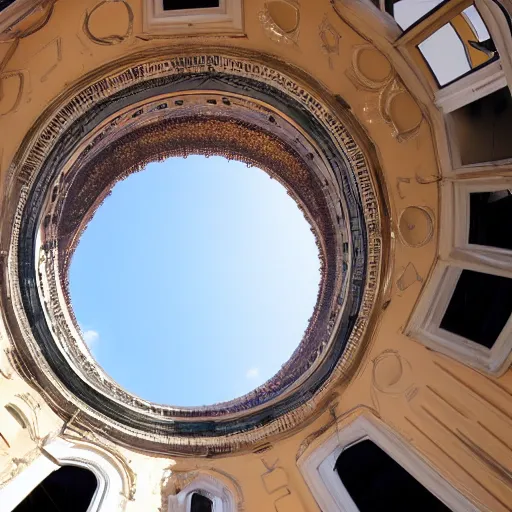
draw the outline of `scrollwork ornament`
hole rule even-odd
[[[334,384],[353,367],[354,356],[367,329],[372,327],[371,311],[381,292],[382,260],[384,236],[381,232],[381,203],[375,191],[375,182],[363,147],[351,136],[350,125],[355,122],[346,110],[340,110],[320,85],[268,56],[264,58],[245,50],[241,52],[189,47],[170,57],[168,49],[156,49],[140,54],[132,65],[113,63],[105,66],[103,78],[91,82],[84,80],[74,95],[64,99],[38,121],[38,130],[27,136],[9,168],[8,186],[16,186],[19,191],[17,207],[12,216],[9,258],[10,280],[21,284],[13,289],[11,305],[14,320],[23,334],[23,343],[46,350],[43,344],[36,340],[29,321],[23,298],[32,282],[25,279],[19,261],[24,254],[33,255],[26,237],[22,235],[32,222],[39,222],[38,205],[32,197],[44,197],[46,182],[63,180],[67,188],[68,173],[59,175],[60,169],[47,164],[48,155],[56,152],[72,125],[86,113],[135,85],[150,84],[156,80],[171,82],[176,76],[186,80],[189,75],[204,73],[233,88],[252,87],[273,98],[288,96],[326,133],[325,151],[342,147],[349,169],[337,168],[337,177],[359,194],[361,202],[352,218],[358,229],[353,233],[359,254],[353,263],[358,299],[358,317],[330,374],[316,395],[275,417],[269,423],[241,431],[238,422],[242,425],[255,400],[267,400],[267,396],[250,396],[247,402],[232,405],[234,419],[222,423],[223,435],[210,418],[225,415],[225,407],[191,411],[148,403],[128,394],[112,396],[113,384],[105,385],[88,352],[74,362],[81,372],[80,381],[97,390],[93,396],[79,395],[86,405],[79,423],[92,428],[97,427],[100,421],[94,411],[100,411],[109,437],[144,450],[184,454],[201,453],[213,455],[248,449],[261,439],[279,435],[304,422]],[[42,354],[37,361],[46,377],[39,382],[50,387],[65,419],[75,411],[78,399],[65,383],[63,392],[55,387],[51,371],[51,359]],[[225,130],[225,139],[231,143],[231,133],[240,138],[240,125],[231,126],[218,119],[208,125],[202,123],[181,127],[176,142],[180,144],[187,128],[195,138],[198,130],[207,130],[210,138],[213,132],[210,126]],[[264,155],[268,154],[268,141],[263,132],[256,132],[248,143],[253,144],[261,140]],[[203,428],[208,420],[209,436],[187,434],[195,428]],[[169,96],[164,103],[187,108],[182,99]],[[338,281],[333,280],[333,293],[338,295],[343,283],[340,276]],[[137,428],[123,428],[132,417],[141,422]],[[49,330],[44,341],[56,343],[54,334]],[[105,126],[114,123],[115,113],[111,118],[104,117]],[[154,140],[155,134],[147,127],[148,141]],[[97,132],[91,131],[91,137],[98,135],[104,127],[99,124]],[[49,243],[56,242],[55,233],[50,233]],[[109,143],[108,129],[102,136]],[[362,234],[364,229],[367,235],[363,247]],[[36,365],[35,359],[27,361],[26,365]],[[309,180],[304,180],[308,190],[312,188]],[[95,149],[92,144],[88,149],[93,156]],[[56,319],[63,312],[55,308]],[[107,44],[117,44],[117,38]],[[104,402],[112,406],[107,411]],[[207,105],[213,111],[218,107]],[[104,396],[97,400],[98,392]],[[24,184],[20,191],[19,181]]]
[[[122,43],[132,35],[133,31],[134,13],[129,3],[125,0],[103,0],[95,5],[91,11],[86,11],[83,23],[83,30],[86,36],[94,43],[99,45],[108,46],[116,45]],[[117,3],[125,6],[128,16],[128,25],[124,34],[113,34],[101,37],[93,34],[90,27],[90,20],[92,15],[104,5],[111,3]]]
[[[266,35],[272,40],[278,43],[291,44],[297,44],[299,35],[300,19],[300,8],[297,0],[273,0],[265,2],[263,10],[259,14],[259,19]],[[271,6],[275,3],[282,3],[290,9],[294,11],[296,17],[295,22],[293,27],[286,28],[279,24],[274,18],[271,12]]]
[[[21,17],[15,20],[0,36],[0,42],[10,44],[8,49],[0,64],[0,104],[4,98],[4,81],[10,78],[18,78],[18,91],[11,107],[4,112],[0,114],[1,117],[16,111],[20,104],[25,90],[26,74],[29,73],[25,70],[6,71],[8,65],[15,53],[19,45],[20,40],[30,36],[45,27],[51,18],[54,11],[55,0],[46,0],[41,4],[33,7]],[[41,17],[36,19],[33,23],[22,29],[17,28],[17,24],[38,12],[41,11]]]
[[[418,121],[412,126],[404,130],[399,127],[392,113],[392,103],[400,95],[409,94],[388,59],[377,51],[371,44],[364,44],[354,47],[352,55],[352,64],[351,69],[347,72],[347,76],[357,89],[374,93],[378,93],[378,113],[383,121],[387,124],[392,127],[393,135],[399,142],[403,142],[415,137],[418,133],[423,120],[423,116],[421,112]],[[380,77],[372,77],[365,73],[361,65],[361,59],[365,52],[372,52],[377,55],[386,62],[389,69],[387,73]]]
[[[10,461],[6,468],[0,473],[0,489],[1,489],[33,462],[40,454],[40,450],[38,446],[22,457],[13,457]]]

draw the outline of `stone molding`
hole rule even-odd
[[[355,418],[353,417],[342,425],[335,424],[320,438],[315,447],[299,458],[298,466],[319,506],[323,512],[358,512],[358,508],[343,485],[335,469],[336,461],[343,450],[363,440],[368,439],[375,443],[451,509],[456,512],[479,512],[478,508],[470,502],[454,488],[439,474],[418,454],[392,431],[382,423],[368,413],[359,413]]]
[[[383,228],[382,220],[387,214],[387,202],[382,182],[375,182],[374,174],[379,172],[375,150],[349,112],[309,77],[300,71],[270,57],[248,52],[213,48],[207,52],[190,47],[173,49],[173,57],[169,58],[169,51],[164,48],[143,52],[112,64],[86,78],[74,87],[73,94],[49,106],[23,142],[10,167],[7,187],[9,200],[7,208],[14,214],[14,219],[6,215],[6,224],[12,231],[9,263],[12,305],[18,326],[12,325],[12,332],[19,332],[24,340],[23,357],[33,360],[30,378],[35,381],[45,378],[50,385],[41,389],[51,403],[59,402],[64,406],[58,409],[68,420],[78,406],[83,412],[79,418],[85,428],[104,427],[105,435],[129,444],[136,443],[152,451],[203,453],[223,453],[246,448],[265,437],[281,435],[304,423],[322,401],[328,397],[334,384],[347,378],[354,369],[369,333],[375,324],[374,307],[379,305],[382,278],[388,267],[387,257],[383,258],[389,239],[389,227]],[[147,84],[172,79],[201,75],[224,76],[237,87],[243,87],[244,80],[266,91],[275,91],[309,114],[328,137],[325,141],[338,149],[340,162],[330,161],[331,165],[347,165],[357,188],[350,192],[358,194],[365,225],[356,232],[351,224],[352,236],[364,237],[366,247],[350,244],[352,272],[351,277],[361,283],[360,305],[353,303],[350,312],[345,304],[334,326],[335,337],[346,336],[345,341],[337,342],[340,355],[332,371],[313,387],[316,391],[299,395],[293,405],[274,407],[275,414],[261,423],[256,418],[251,422],[237,420],[228,431],[225,424],[214,422],[180,425],[174,418],[161,414],[155,404],[147,404],[136,397],[128,397],[123,406],[124,413],[133,416],[134,420],[111,421],[105,415],[83,401],[84,396],[73,395],[55,378],[34,338],[21,293],[19,267],[20,261],[26,266],[30,252],[22,256],[18,251],[21,224],[25,220],[32,222],[24,213],[28,199],[45,192],[34,188],[36,180],[43,179],[40,170],[64,134],[87,112],[111,98],[121,95],[131,87],[140,90]],[[132,427],[136,416],[138,422],[151,421],[151,433],[143,434],[139,427]],[[347,196],[355,204],[355,197]],[[347,179],[338,174],[336,179]],[[344,188],[340,195],[348,194]]]
[[[96,477],[98,486],[87,512],[110,512],[123,509],[126,502],[124,483],[126,479],[121,469],[111,462],[111,458],[100,450],[95,447],[88,446],[84,443],[74,443],[58,438],[41,448],[40,455],[4,487],[0,491],[0,501],[2,505],[2,510],[8,511],[13,509],[36,487],[52,472],[58,470],[61,466],[70,465],[84,468],[90,470]]]

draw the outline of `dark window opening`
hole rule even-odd
[[[512,145],[510,141],[510,126],[512,126],[512,99],[509,87],[505,87],[456,110],[449,115],[452,126],[453,141],[459,152],[462,165],[466,165],[497,161],[512,158]]]
[[[195,9],[212,8],[219,7],[220,3],[220,0],[163,0],[163,7],[164,11],[169,11],[189,9]]]
[[[451,510],[412,476],[400,465],[374,443],[368,440],[364,440],[344,450],[337,460],[335,468],[343,484],[358,508],[360,512],[390,511],[397,512],[443,512]]]
[[[191,512],[213,512],[213,502],[209,498],[198,493],[194,493],[192,496],[191,505]]]
[[[499,190],[501,191],[470,193],[470,216],[469,243],[512,250],[512,190]]]
[[[87,512],[97,487],[97,481],[95,475],[90,471],[86,469],[74,466],[63,466],[44,479],[14,510],[14,512],[32,512],[36,511],[55,512]]]
[[[512,312],[512,280],[501,276],[486,274],[469,270],[463,270],[458,281],[453,294],[440,325],[441,328],[460,336],[464,337],[490,349],[496,341]]]
[[[0,0],[0,11],[4,10],[5,9],[15,2],[15,0]]]

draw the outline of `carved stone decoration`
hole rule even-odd
[[[415,385],[411,366],[408,360],[401,356],[398,351],[392,350],[385,350],[373,360],[372,379],[372,386],[370,392],[373,405],[378,410],[380,410],[380,403],[385,397],[398,398],[402,397],[408,402],[412,401],[420,389]]]
[[[23,470],[27,467],[40,455],[40,451],[39,446],[22,457],[13,457],[9,462],[7,466],[0,474],[0,489],[4,487],[7,484]]]
[[[13,158],[6,180],[18,203],[1,222],[12,239],[9,252],[10,318],[20,334],[16,342],[25,347],[23,361],[24,374],[44,394],[53,396],[48,401],[65,422],[79,409],[83,412],[73,422],[78,429],[103,429],[103,436],[123,445],[157,453],[213,456],[251,449],[263,439],[271,440],[307,420],[317,404],[331,394],[334,384],[354,371],[355,354],[361,349],[367,329],[373,328],[375,303],[382,300],[382,283],[389,264],[382,256],[391,237],[380,217],[386,202],[375,187],[374,173],[380,172],[367,159],[374,149],[355,119],[317,81],[281,61],[246,50],[206,49],[187,45],[170,56],[168,47],[139,52],[131,61],[109,63],[93,77],[86,78],[42,115]],[[297,349],[290,367],[250,394],[227,403],[191,409],[151,403],[126,392],[101,370],[87,351],[73,323],[69,306],[63,299],[62,265],[81,231],[114,182],[150,161],[192,151],[226,155],[260,165],[288,186],[308,216],[314,219],[326,264],[326,283],[321,295],[322,307],[312,321],[320,327],[307,331],[308,345]],[[318,390],[313,396],[286,384],[307,373],[308,384]],[[349,249],[351,272],[343,271],[341,239],[352,239]],[[197,76],[203,76],[209,90],[223,90],[213,95],[197,89]],[[351,290],[349,306],[337,299],[348,286]],[[334,205],[341,205],[346,222],[339,225]],[[104,166],[110,154],[122,157],[116,164]],[[30,318],[44,318],[36,332]],[[347,190],[358,202],[344,200]],[[307,155],[320,153],[326,158],[312,159]],[[45,306],[54,330],[47,326]],[[38,232],[43,236],[36,240],[28,234]],[[65,162],[76,162],[71,169],[64,168]],[[46,285],[39,286],[39,272]],[[164,98],[160,94],[164,86],[168,91]],[[58,155],[58,161],[50,161],[50,155]],[[270,124],[269,115],[279,121]],[[108,101],[110,109],[101,108]]]
[[[272,40],[278,43],[292,44],[296,44],[299,36],[300,16],[300,8],[297,0],[271,0],[264,3],[264,8],[259,14],[259,19],[263,27],[265,34]]]
[[[102,0],[93,7],[91,11],[86,11],[83,23],[83,30],[86,36],[95,44],[107,46],[115,45],[123,42],[131,36],[133,32],[134,13],[129,3],[125,0]],[[94,35],[90,25],[92,15],[96,12],[100,12],[103,6],[108,4],[113,4],[122,5],[126,11],[128,22],[125,32],[121,34],[113,34],[106,36],[100,36]]]
[[[419,275],[413,263],[409,262],[406,267],[401,270],[398,278],[396,283],[399,290],[404,291],[411,286],[416,282],[423,282],[423,278]]]
[[[386,350],[381,353],[373,360],[372,379],[372,384],[375,389],[382,393],[393,395],[398,395],[403,394],[411,389],[413,376],[411,366],[407,359],[401,356],[398,351],[392,350]]]
[[[73,430],[69,424],[64,427],[62,435],[62,439],[70,442],[96,451],[100,450],[103,456],[117,467],[118,471],[122,475],[123,485],[123,490],[122,494],[126,501],[134,501],[137,487],[137,475],[132,468],[128,459],[121,452],[114,443],[109,442],[98,436],[90,430]]]
[[[29,393],[20,393],[11,398],[5,407],[16,419],[28,433],[31,440],[39,446],[41,445],[43,440],[40,434],[39,423],[38,417],[41,406]]]
[[[243,511],[243,499],[241,495],[235,498],[235,494],[229,485],[224,480],[226,473],[219,471],[215,471],[222,476],[220,479],[209,469],[198,468],[184,471],[175,470],[171,469],[167,470],[161,483],[162,506],[160,510],[163,512],[189,512],[190,508],[191,497],[194,493],[198,493],[207,497],[212,501],[214,511],[227,512]]]
[[[378,112],[381,119],[393,128],[393,136],[400,142],[404,142],[416,136],[423,121],[423,114],[408,92],[388,60],[372,46],[368,44],[354,46],[352,57],[352,65],[350,70],[346,72],[347,76],[356,88],[378,94]],[[402,105],[405,101],[406,106]]]
[[[271,462],[262,457],[261,460],[266,470],[261,476],[263,486],[266,492],[273,499],[275,512],[286,512],[291,511],[298,512],[302,512],[304,509],[301,503],[297,497],[292,491],[287,473],[283,467],[279,466],[279,458]]]
[[[219,475],[223,479],[228,482],[234,491],[236,501],[236,505],[237,511],[242,512],[245,508],[245,502],[242,487],[238,480],[232,475],[220,469],[213,467],[207,468],[207,470],[214,474]]]
[[[41,30],[49,21],[53,13],[54,9],[55,0],[46,0],[35,4],[29,11],[21,14],[10,23],[0,35],[0,43],[8,44],[9,46],[3,58],[0,63],[0,117],[15,111],[19,106],[25,90],[27,71],[23,70],[6,71],[7,67],[18,47],[20,40],[29,36]],[[1,106],[6,95],[4,90],[7,80],[16,81],[16,92],[12,97],[10,103],[7,107]]]
[[[405,199],[405,194],[403,193],[401,185],[404,183],[406,184],[410,184],[411,180],[410,178],[398,177],[397,176],[396,183],[396,189],[398,193],[399,198],[401,199]]]
[[[198,476],[198,471],[177,471],[171,470],[169,475],[165,478],[164,485],[164,489],[165,493],[171,496],[175,496],[178,494],[194,480]]]
[[[319,27],[319,33],[322,43],[322,50],[326,53],[328,57],[329,67],[333,69],[332,56],[339,55],[339,49],[341,36],[335,28],[329,21],[327,15],[324,15],[322,22]]]
[[[414,206],[409,206],[400,213],[398,224],[400,237],[404,244],[414,248],[418,248],[427,244],[432,238],[434,230],[433,223],[432,214],[426,207]]]

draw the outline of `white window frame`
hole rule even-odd
[[[494,42],[499,54],[499,59],[455,81],[451,84],[435,91],[435,104],[444,114],[448,114],[471,103],[489,95],[505,87],[512,91],[512,33],[504,14],[493,0],[475,0],[474,3]],[[455,135],[452,120],[447,116],[446,121],[446,128],[452,154],[452,164],[454,172],[489,166],[512,164],[511,158],[494,161],[463,165]]]
[[[438,261],[429,282],[428,286],[415,310],[406,330],[407,335],[420,342],[432,349],[445,354],[469,366],[488,374],[499,376],[507,370],[512,360],[512,314],[491,349],[485,347],[473,341],[440,328],[440,324],[453,294],[460,275],[464,269],[511,278],[509,273],[494,269],[483,271],[481,265],[454,261],[448,262]]]
[[[456,80],[451,84],[436,91],[435,96],[435,104],[446,114],[451,112],[507,86],[512,89],[512,60],[509,54],[512,50],[512,35],[504,15],[493,0],[475,0],[474,3],[494,42],[500,57],[495,61]],[[437,17],[433,12],[433,22]]]
[[[202,474],[197,477],[181,491],[177,495],[168,497],[168,508],[169,512],[190,512],[191,508],[191,502],[193,494],[197,493],[207,497],[213,502],[213,512],[236,512],[236,507],[234,497],[230,490],[221,482],[209,474]]]
[[[445,115],[488,95],[502,88],[507,86],[507,80],[505,76],[501,59],[499,59],[481,68],[476,70],[445,87],[437,91],[435,97],[435,103]]]
[[[471,367],[497,377],[507,370],[512,360],[512,314],[491,349],[485,347],[473,341],[440,328],[440,324],[453,294],[460,275],[463,269],[512,278],[512,251],[469,243],[470,209],[470,192],[490,192],[512,188],[512,178],[488,177],[443,182],[441,186],[441,213],[440,224],[443,228],[440,233],[439,246],[440,257],[405,331],[407,335],[433,349],[451,357]]]
[[[358,509],[335,470],[335,466],[337,459],[343,450],[363,440],[371,440],[411,474],[414,478],[455,512],[479,512],[478,508],[453,487],[449,484],[447,480],[426,463],[418,454],[400,438],[385,426],[372,417],[364,415],[360,415],[339,431],[331,432],[322,444],[306,457],[299,459],[299,468],[322,512],[358,512]]]
[[[98,451],[85,447],[77,445],[61,438],[57,438],[42,449],[49,457],[43,453],[26,468],[0,490],[0,501],[2,512],[10,512],[36,487],[48,476],[55,471],[66,465],[82,467],[91,471],[97,479],[97,487],[87,512],[109,512],[120,509],[123,502],[123,477],[118,469]]]
[[[244,30],[242,0],[219,0],[219,8],[188,9],[169,11],[163,10],[163,0],[143,0],[144,4],[143,15],[143,31],[147,34],[173,35],[196,34],[206,33],[211,34],[242,35]]]
[[[493,268],[505,271],[512,271],[512,251],[501,248],[469,243],[470,213],[470,194],[480,192],[494,192],[504,190],[512,190],[512,178],[495,177],[493,178],[469,179],[444,182],[441,188],[442,231],[440,241],[440,254],[442,259],[446,260],[451,259],[471,262],[479,264],[482,272],[488,272]]]

